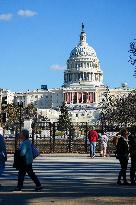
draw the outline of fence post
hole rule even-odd
[[[71,153],[71,129],[69,127],[69,153]]]
[[[51,138],[52,132],[52,126],[51,122],[49,122],[50,132],[50,154],[52,151],[52,142]],[[47,122],[46,121],[46,123],[47,123]],[[47,127],[47,124],[46,125]]]
[[[86,129],[85,127],[86,132],[85,143],[85,151],[87,154],[88,149],[87,151],[87,144],[88,132],[88,126],[86,121]]]
[[[17,150],[17,143],[18,145],[17,141],[19,141],[17,139],[18,135],[17,130],[17,126],[15,129],[15,150]]]
[[[55,150],[55,122],[53,122],[53,153]]]
[[[32,144],[34,144],[34,135],[35,123],[33,122],[31,126],[32,128]]]

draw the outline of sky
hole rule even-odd
[[[99,59],[101,68],[104,76],[104,84],[112,88],[119,87],[122,83],[127,82],[129,87],[136,88],[136,78],[133,77],[134,67],[128,62],[130,53],[128,52],[130,43],[136,38],[136,0],[50,0],[0,0],[0,88],[8,89],[12,91],[20,92],[40,88],[42,84],[47,84],[48,88],[55,88],[63,85],[63,76],[64,70],[71,51],[79,42],[79,38],[81,30],[81,25],[83,21],[85,27],[84,29],[87,35],[87,43],[94,48]]]

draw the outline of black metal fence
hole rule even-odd
[[[69,128],[70,129],[60,130],[58,127],[58,123],[56,123],[56,122],[52,124],[49,122],[36,122],[33,128],[32,135],[31,137],[34,144],[39,148],[42,153],[53,153],[51,152],[60,153],[76,152],[79,153],[86,153],[87,151],[87,136],[88,128],[87,123],[82,123],[78,124],[73,122]]]
[[[32,127],[32,133],[30,134],[30,138],[31,140],[36,146],[40,151],[40,153],[89,153],[89,143],[87,135],[90,128],[90,125],[86,123],[71,123],[70,127],[66,129],[60,130],[57,122],[52,123],[48,122],[35,122]],[[5,138],[8,153],[14,153],[14,152],[17,147],[19,143],[17,140],[17,137],[6,137]],[[112,138],[109,139],[108,148],[108,153],[110,154],[114,153],[115,148],[112,142]],[[97,148],[97,152],[99,152],[100,148],[100,144],[98,141]],[[16,136],[17,136],[17,130],[15,135]]]

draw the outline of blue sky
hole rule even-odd
[[[40,88],[41,84],[47,84],[49,88],[60,87],[63,83],[63,73],[66,66],[66,62],[72,49],[78,44],[81,27],[81,23],[83,22],[85,26],[85,31],[87,35],[87,43],[94,48],[100,61],[104,76],[104,83],[111,87],[119,87],[122,82],[127,82],[130,87],[136,87],[136,80],[133,76],[133,67],[128,63],[129,57],[129,44],[136,36],[136,32],[135,28],[136,22],[136,0],[71,0],[73,1],[65,0],[0,0],[0,82],[0,87],[8,89],[12,91],[25,91]]]

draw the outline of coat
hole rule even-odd
[[[98,140],[98,133],[94,130],[90,130],[88,134],[89,143],[90,142],[97,142]]]
[[[129,155],[128,142],[124,139],[125,138],[121,136],[118,140],[118,141],[116,149],[116,158],[120,160],[122,160],[125,159],[123,160],[130,158],[128,157]]]
[[[133,133],[128,136],[129,142],[129,148],[130,156],[135,158],[136,160],[136,133]]]
[[[5,167],[5,161],[7,160],[7,156],[6,147],[4,140],[4,138],[0,133],[0,176],[3,172]]]
[[[33,156],[32,152],[31,143],[29,139],[24,140],[22,143],[21,143],[19,148],[20,154],[20,156],[25,156],[26,161],[26,165],[32,164],[33,160]]]
[[[108,140],[108,136],[105,134],[104,133],[101,137],[101,144],[105,147],[107,147]]]

